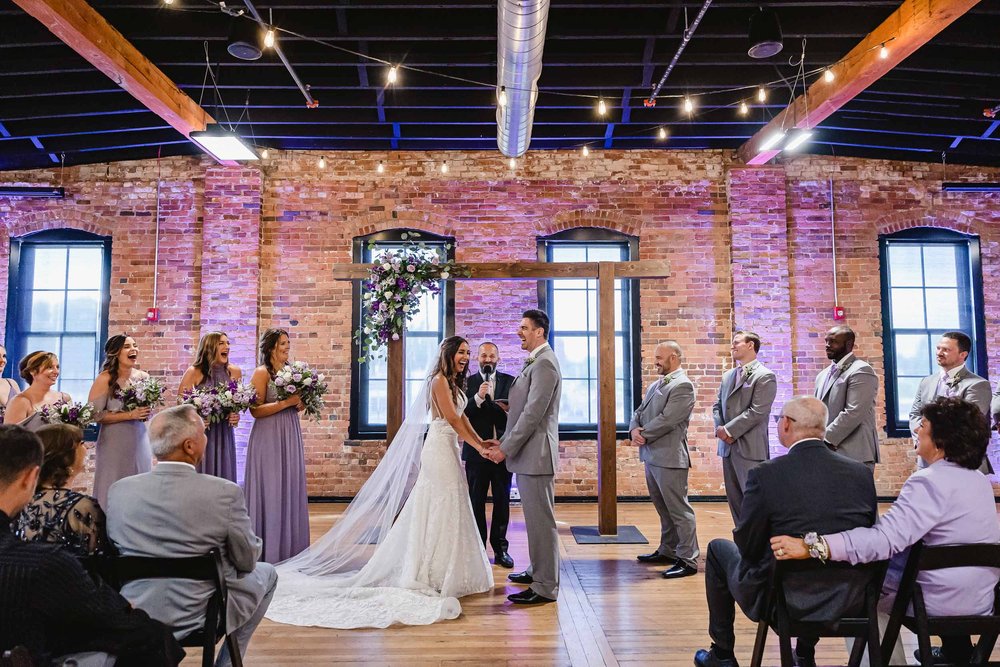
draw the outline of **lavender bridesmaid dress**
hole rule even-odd
[[[227,479],[235,483],[237,478],[236,447],[234,429],[227,421],[209,425],[207,432],[208,441],[204,457],[198,468],[199,472]],[[210,375],[199,384],[198,388],[211,387],[223,382],[228,383],[231,379],[225,365],[212,365]]]
[[[249,438],[247,449],[244,488],[248,510],[254,531],[263,541],[262,561],[274,564],[296,555],[309,546],[308,504],[305,479],[304,446],[300,425],[299,413],[293,406],[269,416],[255,419]],[[277,401],[275,386],[269,382],[265,399],[267,403]]]
[[[18,423],[18,425],[34,433],[44,426],[48,424],[44,419],[40,410],[33,413],[25,419]],[[65,393],[61,393],[61,399],[65,401],[70,401],[70,396]],[[12,390],[12,395],[8,399],[8,405],[10,399],[17,394]]]
[[[120,479],[137,474],[148,472],[152,469],[152,454],[148,439],[146,421],[129,420],[110,424],[102,424],[96,444],[96,456],[94,486],[94,494],[102,508],[107,508],[108,492],[111,486]],[[124,406],[121,399],[106,395],[94,401],[95,411],[121,412]]]

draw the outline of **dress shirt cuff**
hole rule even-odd
[[[826,535],[823,536],[828,546],[829,552],[829,560],[838,561],[848,561],[846,539],[843,533],[838,534]]]
[[[480,397],[477,392],[473,397],[476,404],[476,406],[481,408],[485,400],[485,399]]]
[[[726,427],[724,426],[723,425],[723,430],[726,436],[726,437],[731,438],[733,437]]]

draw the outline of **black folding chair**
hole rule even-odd
[[[1000,632],[1000,582],[994,588],[993,614],[983,616],[928,616],[923,591],[917,579],[920,572],[972,566],[1000,568],[1000,544],[969,544],[929,547],[920,542],[912,546],[901,578],[899,588],[882,643],[882,654],[886,657],[883,664],[887,666],[891,649],[898,637],[901,626],[905,626],[917,635],[921,666],[928,667],[934,665],[930,641],[931,635],[980,635],[970,664],[1000,665],[1000,662],[988,662]],[[912,605],[912,613],[907,612]]]
[[[841,563],[820,563],[811,561],[807,563],[776,562],[771,571],[767,599],[763,608],[764,612],[758,626],[750,667],[761,667],[768,631],[772,628],[779,638],[781,667],[795,667],[791,641],[791,637],[856,637],[849,663],[849,667],[856,667],[860,664],[866,645],[869,651],[871,665],[881,664],[881,658],[877,617],[877,605],[888,561],[853,566]],[[784,588],[784,577],[790,570],[819,569],[861,571],[866,575],[863,614],[819,622],[794,620],[788,611]]]
[[[182,638],[179,643],[185,647],[202,647],[202,667],[212,667],[215,660],[215,648],[219,640],[224,638],[234,667],[243,667],[236,637],[226,631],[226,617],[228,592],[221,552],[217,549],[213,549],[203,556],[182,558],[164,558],[120,556],[113,559],[113,576],[119,588],[132,581],[143,579],[186,579],[212,582],[215,588],[207,604],[204,627]]]

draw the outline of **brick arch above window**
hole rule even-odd
[[[644,222],[640,219],[613,211],[590,209],[577,209],[562,212],[551,218],[541,220],[537,223],[536,232],[539,236],[550,236],[556,233],[578,228],[600,228],[618,232],[630,236],[638,237]]]
[[[961,211],[952,209],[930,209],[920,208],[900,211],[883,216],[876,221],[877,233],[881,235],[890,234],[908,229],[926,227],[947,229],[965,234],[983,236],[983,225],[981,221]]]
[[[389,212],[378,211],[354,218],[348,221],[349,236],[356,237],[368,236],[375,233],[399,229],[408,229],[435,234],[444,237],[456,238],[456,222],[450,218],[439,213],[404,209],[399,209]]]
[[[60,208],[56,209],[32,211],[18,215],[12,215],[6,218],[3,229],[9,237],[19,237],[43,231],[57,229],[73,229],[88,232],[102,236],[111,236],[113,232],[113,225],[109,223],[109,219],[85,211],[75,210],[71,208]]]

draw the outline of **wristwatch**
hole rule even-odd
[[[828,546],[825,540],[815,532],[807,532],[803,539],[811,558],[817,559],[825,563],[829,557],[829,551]]]

